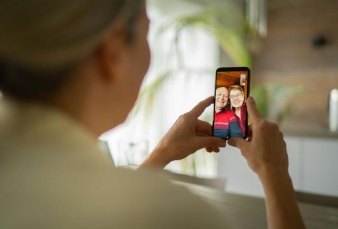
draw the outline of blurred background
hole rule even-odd
[[[247,66],[252,69],[251,80],[251,94],[255,96],[261,113],[268,119],[279,124],[287,142],[290,161],[290,172],[296,189],[305,192],[338,197],[338,182],[334,180],[338,175],[338,132],[329,129],[330,91],[338,86],[338,1],[333,0],[172,0],[148,0],[148,13],[151,20],[149,38],[152,55],[151,65],[140,90],[139,98],[125,123],[99,137],[107,142],[116,166],[137,165],[145,158],[181,114],[190,110],[197,102],[213,94],[215,71],[220,66]],[[226,180],[225,187],[227,191],[258,196],[263,195],[259,181],[249,169],[237,149],[231,147],[227,147],[218,154],[207,154],[202,150],[179,162],[173,162],[165,168],[171,171],[201,177],[221,177]],[[212,107],[209,107],[200,118],[212,123]]]

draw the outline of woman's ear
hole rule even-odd
[[[127,54],[128,44],[126,40],[126,32],[125,27],[121,26],[114,29],[114,30],[101,45],[96,54],[99,70],[104,81],[109,84],[114,84],[120,73],[121,73],[124,66],[123,61],[124,63]]]

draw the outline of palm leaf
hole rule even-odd
[[[292,98],[297,95],[303,91],[303,87],[300,85],[265,84],[252,87],[251,94],[255,99],[257,107],[263,117],[279,124],[281,124],[292,112]]]
[[[210,4],[203,10],[194,14],[186,15],[176,18],[171,21],[164,23],[159,30],[159,35],[160,35],[170,28],[174,28],[176,32],[174,42],[175,48],[179,47],[182,31],[185,31],[195,29],[202,29],[213,36],[216,41],[217,41],[224,52],[228,54],[235,64],[239,66],[251,66],[251,58],[244,38],[246,30],[249,28],[247,21],[242,17],[237,15],[242,15],[236,7],[228,3],[226,4]],[[230,19],[232,15],[235,19],[236,17],[237,23],[232,22],[235,20],[225,20],[224,18]],[[242,25],[240,30],[234,25],[240,23]],[[180,57],[178,51],[177,59],[182,60]],[[227,18],[223,16],[227,14]],[[181,63],[184,61],[180,61],[177,63]]]

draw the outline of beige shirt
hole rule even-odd
[[[82,127],[61,112],[52,108],[1,101],[0,106],[0,229],[23,228],[27,229],[50,228],[176,228],[224,228],[224,218],[207,203],[184,188],[173,184],[168,180],[152,171],[133,171],[125,169],[114,168],[108,156],[99,150],[96,138],[92,136]]]

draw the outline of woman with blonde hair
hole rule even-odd
[[[172,161],[181,159],[204,147],[210,152],[217,152],[226,144],[224,140],[211,136],[211,125],[198,119],[205,109],[213,103],[213,97],[208,98],[198,104],[190,111],[180,117],[137,171],[113,167],[108,156],[100,151],[97,138],[106,131],[122,123],[135,102],[143,77],[149,68],[150,54],[147,39],[149,22],[146,12],[145,0],[1,0],[0,5],[0,90],[3,96],[0,102],[0,229],[33,228],[131,228],[226,228],[226,218],[206,201],[160,176],[147,168],[163,168]],[[269,226],[276,228],[300,228],[301,222],[287,168],[287,154],[282,135],[276,126],[263,120],[258,114],[253,99],[248,102],[253,120],[253,140],[246,142],[234,139],[228,143],[240,148],[254,171],[259,176],[266,191]],[[268,135],[270,144],[266,144],[261,138]],[[263,160],[267,157],[273,156],[273,160]]]
[[[237,122],[238,123],[243,134],[244,135],[246,135],[245,131],[246,127],[246,121],[247,123],[246,116],[247,110],[245,102],[245,97],[244,92],[242,87],[238,85],[234,85],[230,87],[229,88],[230,108],[234,111]]]

